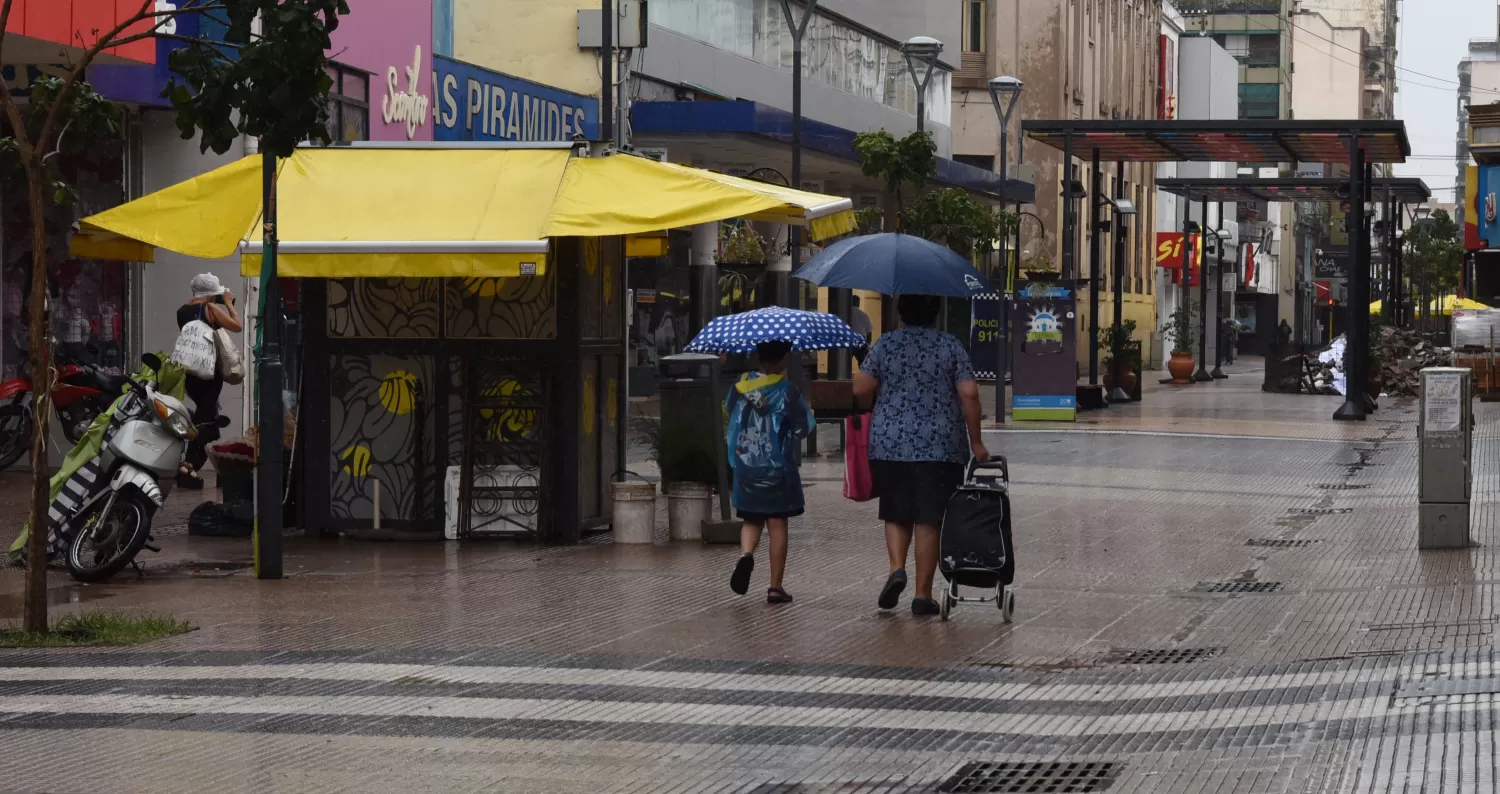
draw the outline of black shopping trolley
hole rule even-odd
[[[939,570],[949,584],[939,599],[941,618],[946,620],[954,606],[961,602],[994,602],[1001,611],[1005,622],[1013,621],[1014,599],[1011,588],[1015,572],[1012,538],[1008,464],[1004,457],[997,456],[987,462],[970,461],[966,468],[964,481],[948,502],[940,537]],[[994,596],[963,597],[959,595],[959,586],[994,591]]]

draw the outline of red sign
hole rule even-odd
[[[1255,258],[1256,252],[1254,244],[1246,243],[1244,246],[1244,252],[1242,260],[1244,264],[1244,284],[1248,286],[1254,284],[1255,280]]]
[[[1184,234],[1179,232],[1157,232],[1157,254],[1156,259],[1158,267],[1166,269],[1177,270],[1182,269],[1184,257]],[[1199,235],[1195,233],[1189,236],[1188,242],[1195,250],[1195,263],[1202,263],[1202,253],[1198,246],[1198,239]]]
[[[148,0],[39,0],[13,0],[5,33],[80,50],[96,43],[101,35],[115,28],[119,23],[136,15],[147,6]],[[156,41],[152,38],[145,38],[105,51],[109,54],[144,64],[154,64],[156,59]],[[121,38],[150,31],[152,24],[144,20],[121,33]],[[179,7],[179,0],[154,0],[152,8],[158,10],[172,10]]]
[[[1173,119],[1177,118],[1176,99],[1177,60],[1176,51],[1176,42],[1163,34],[1159,40],[1157,109],[1158,119]]]

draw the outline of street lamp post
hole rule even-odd
[[[916,123],[918,132],[925,132],[926,95],[936,68],[937,60],[943,49],[942,43],[937,39],[927,36],[915,36],[902,43],[900,48],[916,91]],[[882,331],[894,329],[898,321],[896,307],[896,295],[891,295],[883,302]]]
[[[1192,378],[1195,382],[1205,382],[1213,380],[1206,366],[1206,345],[1209,328],[1207,284],[1208,278],[1206,256],[1204,256],[1199,269],[1199,291],[1200,329],[1198,367]],[[1206,254],[1206,240],[1208,233],[1207,197],[1200,204],[1200,227],[1199,250]],[[1220,210],[1222,215],[1222,204]]]
[[[1218,313],[1224,310],[1223,302],[1222,277],[1225,264],[1225,247],[1231,235],[1224,228],[1223,204],[1220,203],[1218,227],[1215,234],[1217,242],[1216,247],[1215,299],[1214,304],[1219,321],[1216,325],[1215,331],[1224,330],[1218,337],[1219,341],[1216,345],[1215,366],[1209,375],[1215,380],[1228,378],[1221,368],[1225,358],[1225,347],[1234,343],[1226,323],[1227,315],[1220,317]]]
[[[1114,334],[1118,334],[1123,326],[1123,313],[1126,248],[1129,219],[1137,213],[1137,207],[1125,196],[1123,162],[1117,162],[1116,173],[1116,197],[1108,200],[1113,212],[1114,231],[1115,237],[1113,283],[1113,322]],[[1112,378],[1114,385],[1108,395],[1109,403],[1122,403],[1130,401],[1130,395],[1122,388],[1124,364],[1118,350],[1111,349]]]
[[[1000,167],[1002,206],[1008,185],[1008,124],[1024,85],[1022,81],[1012,76],[1003,76],[990,79],[988,87],[993,106],[1000,124]],[[1008,331],[1009,325],[1009,301],[1004,295],[1012,281],[1012,267],[1008,245],[1009,232],[1002,236],[1000,248],[1003,264],[1002,283],[998,290],[1002,295],[1001,321]],[[1002,350],[996,373],[996,398],[995,413],[997,424],[1006,424],[1006,393],[1005,378],[1009,363],[1008,350]],[[1017,223],[1016,255],[1019,259],[1019,223]],[[1008,340],[1008,332],[1003,337]]]
[[[781,7],[792,38],[793,50],[792,141],[791,188],[800,190],[802,186],[801,162],[802,146],[802,93],[801,89],[802,45],[807,28],[819,0],[803,0],[803,11],[800,19],[796,18],[792,8],[791,0],[781,0]],[[789,228],[790,263],[788,268],[773,271],[773,289],[776,305],[791,306],[790,285],[790,272],[800,264],[801,246],[801,228],[794,225]]]

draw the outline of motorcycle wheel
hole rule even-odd
[[[80,517],[66,554],[66,565],[71,576],[78,581],[95,582],[106,580],[130,564],[145,544],[149,536],[155,505],[141,493],[131,490],[118,493],[107,515],[100,515],[107,499],[85,516]]]
[[[13,404],[0,407],[0,469],[8,468],[25,456],[29,450],[33,429],[30,412],[22,406]]]

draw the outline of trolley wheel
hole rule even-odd
[[[998,594],[997,601],[997,605],[1002,612],[1003,621],[1008,624],[1013,622],[1014,610],[1014,595],[1012,590],[1005,588]]]
[[[940,613],[940,619],[944,621],[949,619],[952,609],[956,604],[957,600],[951,589],[944,591],[939,599]]]

